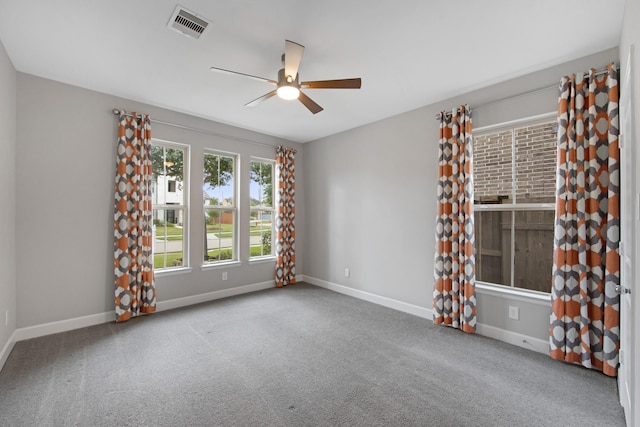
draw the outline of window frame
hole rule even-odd
[[[184,271],[190,271],[189,237],[190,223],[189,205],[190,203],[189,181],[190,161],[190,145],[156,138],[151,138],[151,145],[165,148],[184,150],[183,159],[182,196],[182,204],[173,204],[167,203],[168,185],[168,179],[162,185],[165,195],[163,204],[152,203],[152,217],[155,218],[153,214],[156,210],[161,210],[165,211],[165,222],[166,220],[166,210],[178,210],[182,211],[182,248],[183,260],[182,265],[157,268],[154,262],[154,274],[159,275],[166,275]],[[153,225],[153,234],[152,259],[156,255],[155,250],[156,225]],[[178,183],[176,179],[176,188],[178,188]],[[166,263],[166,250],[165,253],[165,265]],[[155,190],[157,195],[158,188]]]
[[[249,234],[248,238],[249,244],[249,261],[252,262],[275,259],[275,247],[274,243],[275,231],[275,217],[276,195],[275,188],[276,184],[275,180],[276,176],[276,160],[252,156],[249,161],[250,168],[249,173],[251,173],[251,167],[253,163],[271,164],[272,172],[271,176],[272,180],[271,197],[272,203],[271,207],[258,206],[254,207],[249,203],[250,207],[249,212]],[[255,211],[260,212],[266,211],[271,212],[271,253],[267,255],[251,256],[251,213]],[[251,200],[251,191],[249,191],[248,199]],[[251,185],[251,179],[249,175],[249,185]]]
[[[231,249],[232,257],[229,259],[211,261],[205,258],[208,254],[208,246],[201,260],[201,269],[208,269],[236,264],[240,263],[239,250],[239,210],[240,206],[239,191],[240,161],[240,154],[211,148],[205,148],[202,159],[202,181],[203,201],[202,205],[203,225],[205,232],[205,236],[201,243],[203,248],[207,245],[206,228],[207,228],[206,217],[208,210],[227,211],[231,211],[233,224],[232,229],[232,244]],[[233,202],[232,206],[216,205],[209,205],[205,204],[204,193],[204,167],[206,156],[217,156],[231,158],[233,167],[233,187],[232,191],[233,197]]]
[[[537,212],[542,211],[555,211],[555,203],[521,203],[517,203],[516,192],[516,164],[515,133],[516,129],[528,126],[533,126],[549,122],[558,116],[556,111],[500,123],[476,128],[472,132],[473,138],[493,133],[511,131],[512,137],[511,163],[512,167],[512,203],[496,204],[490,204],[474,203],[474,217],[476,212],[511,212],[510,243],[510,284],[503,284],[476,280],[479,289],[507,293],[515,297],[531,298],[547,302],[551,291],[545,292],[515,286],[515,249],[516,243],[515,234],[516,230],[515,223],[516,212],[521,211]],[[475,251],[477,259],[479,249],[476,245]]]

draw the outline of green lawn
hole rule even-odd
[[[222,260],[231,259],[231,249],[225,249],[217,250],[219,249],[209,250],[208,252],[210,259],[214,260],[218,260],[218,255],[220,252],[222,256]],[[260,245],[250,247],[250,257],[262,256],[261,249],[262,248]]]
[[[218,249],[210,250],[208,251],[209,261],[226,260],[231,260],[232,256],[232,249],[228,248],[230,249]]]
[[[219,233],[232,232],[233,229],[232,224],[207,224],[207,232],[212,232],[217,234]],[[265,231],[271,230],[271,223],[263,223],[262,226],[257,226],[251,225],[250,229],[253,234],[255,231],[257,235],[260,230]]]
[[[208,232],[211,233],[215,234],[216,237],[221,238],[229,237],[233,237],[233,233],[231,232],[210,232],[212,231]]]
[[[271,255],[269,254],[265,254],[261,253],[262,247],[261,245],[257,245],[255,246],[251,246],[250,249],[250,255],[251,257]]]
[[[272,230],[271,225],[269,224],[267,225],[263,225],[262,227],[258,226],[251,226],[250,229],[250,235],[254,236],[258,236],[261,235],[266,232],[271,232]]]
[[[207,224],[206,228],[208,233],[209,232],[217,233],[226,232],[232,232],[233,228],[232,224]]]
[[[156,225],[156,239],[161,240],[175,241],[179,241],[183,239],[183,227],[177,227],[173,224],[167,224],[166,229],[164,225]],[[214,233],[218,238],[233,237],[233,228],[231,224],[208,224],[206,227],[207,233]],[[250,236],[259,236],[266,232],[271,232],[271,223],[265,223],[261,226],[250,226]]]
[[[156,238],[164,238],[167,236],[178,236],[179,238],[175,240],[179,240],[182,238],[183,228],[181,227],[176,227],[172,224],[167,224],[167,226],[161,225],[156,225]],[[169,239],[172,240],[174,239]]]
[[[233,228],[232,224],[207,224],[206,229],[208,233],[214,233],[218,238],[233,237]]]
[[[164,254],[154,254],[154,268],[158,269],[168,267],[175,267],[174,262],[179,259],[183,258],[182,252],[175,252],[171,253],[167,253],[166,263],[165,265]],[[181,262],[178,266],[182,266]]]
[[[166,262],[165,265],[164,254],[154,254],[154,268],[158,269],[163,268],[181,266],[183,264],[174,265],[175,262],[183,256],[182,252],[175,252],[171,253],[167,253]],[[221,260],[231,259],[231,249],[221,249],[223,250],[214,249],[214,250],[207,251],[211,261],[218,260],[218,256],[221,252]],[[262,256],[261,250],[261,246],[258,245],[250,247],[250,257]]]

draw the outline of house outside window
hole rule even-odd
[[[187,246],[187,226],[186,221],[188,208],[186,204],[187,198],[185,180],[188,175],[187,169],[188,159],[188,146],[162,141],[152,140],[152,196],[154,233],[153,244],[153,261],[155,270],[169,269],[188,266],[188,262],[185,252]]]
[[[236,174],[237,154],[209,151],[205,152],[203,170],[204,175],[203,182],[204,217],[205,226],[204,235],[204,263],[209,264],[233,261],[237,261],[237,197]]]
[[[474,190],[476,265],[476,281],[541,292],[550,293],[553,262],[553,249],[555,205],[556,165],[557,158],[555,122],[548,119],[542,123],[523,124],[518,126],[474,135]]]
[[[262,257],[270,257],[274,255],[273,247],[272,243],[273,239],[274,217],[274,193],[273,180],[275,164],[274,160],[252,159],[250,165],[250,258],[256,259]]]

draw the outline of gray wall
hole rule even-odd
[[[158,302],[273,280],[274,262],[249,265],[246,261],[249,253],[248,241],[241,241],[242,266],[228,269],[228,281],[221,281],[221,270],[200,270],[203,248],[200,231],[203,227],[202,200],[202,160],[205,147],[235,152],[240,155],[242,171],[248,171],[250,155],[275,159],[275,149],[239,141],[236,137],[273,145],[283,144],[300,149],[296,159],[299,190],[303,187],[304,156],[300,144],[91,91],[18,72],[16,188],[17,192],[16,248],[17,258],[17,327],[22,328],[61,320],[113,311],[114,297],[113,255],[113,186],[115,170],[116,117],[111,113],[112,107],[152,114],[152,137],[191,145],[191,180],[190,243],[192,272],[188,273],[157,277]],[[297,214],[298,272],[303,270],[304,210],[304,190],[296,193],[298,207]],[[224,138],[153,123],[154,118],[231,136]],[[249,205],[240,205],[241,234],[248,236]],[[248,189],[248,179],[239,179],[244,191]],[[10,222],[9,214],[1,219]],[[7,162],[10,171],[14,162]]]
[[[305,276],[322,280],[430,309],[432,305],[436,201],[438,123],[434,118],[435,114],[466,103],[479,106],[494,100],[557,84],[563,75],[605,65],[618,59],[618,51],[614,48],[609,50],[524,76],[335,135],[305,144],[305,157],[309,160],[304,171],[307,192],[306,207],[307,228],[305,252]],[[544,340],[548,338],[549,306],[480,292],[478,306],[478,321],[483,324]],[[473,123],[476,128],[555,111],[557,107],[557,89],[553,88],[528,95],[485,105],[476,109],[473,114]],[[509,304],[520,306],[520,321],[509,320],[507,315]],[[344,268],[350,268],[350,278],[344,276]]]
[[[0,40],[0,184],[0,326],[0,354],[16,328],[16,279],[15,238],[16,212],[15,208],[16,194],[16,167],[15,163],[16,147],[16,72],[6,53],[3,45]],[[5,326],[5,318],[7,310],[9,314],[9,323]]]
[[[626,0],[620,47],[621,68],[625,70],[631,64],[632,75],[632,102],[634,110],[635,141],[627,141],[635,146],[635,154],[634,165],[640,165],[640,150],[637,145],[640,140],[640,27],[637,19],[640,15],[640,1]],[[634,418],[628,425],[640,425],[640,367],[637,361],[640,360],[640,289],[637,278],[640,262],[640,232],[637,219],[633,224],[633,229],[623,233],[623,239],[635,239],[635,271],[636,277],[629,278],[628,283],[634,284],[631,312],[634,324],[631,329],[632,339],[633,355],[627,355],[628,360],[635,360],[632,366],[631,400],[635,406],[632,411]],[[635,193],[640,192],[640,173],[636,168],[632,171],[635,175]],[[633,63],[628,65],[627,58],[631,46],[633,46]]]
[[[153,125],[153,137],[192,145],[192,207],[190,214],[192,234],[202,226],[202,214],[197,207],[202,196],[193,182],[205,147],[239,152],[244,171],[250,156],[273,157],[273,150],[234,139],[243,138],[275,145],[283,143],[297,148],[297,273],[427,308],[432,306],[437,131],[436,112],[466,103],[476,105],[557,83],[560,76],[619,59],[616,48],[431,105],[301,146],[292,142],[20,73],[16,74],[4,50],[0,49],[0,172],[3,184],[0,188],[0,220],[5,226],[0,231],[0,350],[16,328],[113,311],[112,235],[113,187],[116,120],[110,110],[115,107],[151,113],[152,118],[179,123],[231,136],[226,139],[157,124]],[[228,269],[229,281],[222,282],[220,270],[201,271],[198,261],[202,254],[202,243],[194,236],[191,240],[192,273],[157,278],[159,302],[273,279],[273,263],[255,264]],[[547,340],[549,308],[516,299],[480,292],[478,314],[480,323]],[[557,92],[553,89],[484,106],[473,111],[475,128],[556,110]],[[624,62],[628,45],[640,39],[628,16],[638,16],[638,4],[626,5],[636,10],[626,14],[621,50]],[[508,304],[521,306],[521,321],[510,321],[506,316]],[[240,218],[246,236],[248,206],[241,207]],[[4,327],[3,316],[6,309],[10,311],[10,327]],[[242,244],[241,257],[246,260],[249,244]],[[344,267],[352,269],[350,278],[344,278]],[[640,68],[636,54],[635,66],[636,82]],[[637,84],[634,99],[637,106],[640,99]],[[83,162],[70,167],[72,159]],[[77,209],[78,201],[87,208]]]

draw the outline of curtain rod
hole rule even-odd
[[[153,118],[152,122],[196,132],[213,136],[221,137],[246,143],[262,146],[273,148],[276,148],[277,146],[248,139],[215,132],[170,122],[154,119]],[[114,108],[111,112],[115,115],[119,115],[122,113],[129,117],[133,116],[124,110]]]
[[[472,110],[476,110],[485,106],[495,103],[516,98],[548,90],[554,88],[558,88],[560,84],[554,84],[556,85],[547,86],[535,89],[517,94],[489,101],[478,105],[471,108]],[[605,75],[609,70],[605,68],[596,72],[595,76]],[[441,113],[437,113],[434,118],[439,121]],[[451,114],[448,112],[444,114]]]

